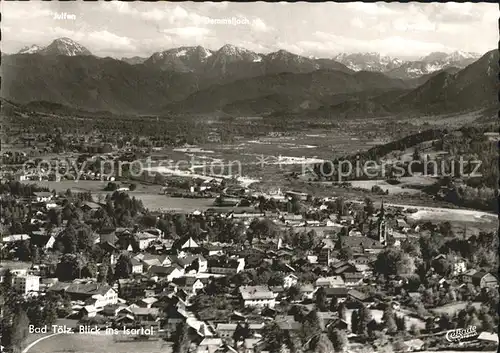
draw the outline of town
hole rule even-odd
[[[83,326],[106,332],[111,328],[142,341],[161,340],[175,352],[329,352],[329,346],[336,351],[355,351],[369,345],[373,350],[416,351],[453,347],[496,347],[498,280],[496,273],[496,234],[485,232],[466,237],[446,222],[416,221],[410,217],[415,210],[408,207],[375,203],[367,196],[363,203],[336,197],[318,197],[291,190],[277,190],[266,193],[238,185],[234,180],[181,180],[179,176],[162,177],[164,194],[173,188],[187,194],[209,192],[214,206],[194,211],[150,211],[130,192],[136,188],[120,186],[119,181],[102,181],[107,196],[96,201],[91,192],[57,192],[36,185],[42,178],[29,180],[13,170],[5,173],[1,186],[2,260],[1,268],[3,332],[2,341],[21,348],[29,322],[36,327],[70,321],[76,335]],[[475,341],[450,342],[442,339],[449,330],[470,326],[480,329]]]

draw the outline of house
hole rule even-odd
[[[276,302],[274,294],[267,286],[245,286],[239,288],[241,298],[245,307],[267,307],[274,308]]]
[[[327,287],[332,288],[339,287],[343,287],[346,285],[342,277],[340,276],[332,276],[328,277],[318,278],[315,283],[316,288],[317,287]]]
[[[98,204],[93,202],[86,201],[82,204],[81,208],[84,212],[88,212],[93,213],[100,209],[102,207]]]
[[[473,275],[477,273],[478,271],[474,269],[471,269],[466,271],[461,275],[462,281],[463,283],[468,284],[468,283],[472,284],[473,280]]]
[[[302,324],[301,323],[296,321],[294,316],[290,315],[279,315],[281,316],[276,316],[275,322],[277,323],[281,330],[288,331],[298,331],[302,328]]]
[[[237,274],[245,269],[245,258],[238,258],[236,259],[231,259],[225,263],[218,261],[213,262],[211,261],[207,263],[209,273],[218,274]]]
[[[188,239],[183,243],[182,244],[180,248],[183,250],[192,249],[198,249],[199,247],[199,246],[191,237]]]
[[[195,277],[181,277],[179,278],[173,280],[173,281],[177,286],[181,288],[188,294],[190,294],[195,295],[196,293],[204,288],[208,282],[208,279],[206,278],[199,279]]]
[[[215,330],[217,332],[218,336],[222,338],[231,339],[237,327],[237,323],[218,323]]]
[[[134,258],[131,259],[132,269],[132,274],[142,274],[143,272],[143,263],[138,260]]]
[[[347,294],[348,298],[351,302],[360,303],[366,303],[371,302],[371,297],[367,294],[366,294],[354,289],[351,289]]]
[[[354,273],[346,272],[342,274],[342,279],[343,277],[346,286],[357,286],[362,284],[363,282],[364,275],[362,273],[356,272]]]
[[[318,262],[329,265],[332,263],[336,260],[333,256],[333,253],[335,249],[335,244],[332,240],[327,238],[322,241],[322,244],[318,258]]]
[[[151,244],[152,242],[157,241],[159,237],[156,235],[152,234],[148,232],[140,232],[136,234],[139,246],[139,249],[144,250],[148,248]]]
[[[332,312],[328,311],[324,312],[318,311],[317,313],[321,329],[324,330],[329,328],[333,326],[334,327],[338,329],[346,330],[348,326],[348,323],[340,318],[339,317],[337,313]]]
[[[325,288],[325,294],[327,298],[335,298],[338,302],[342,302],[346,300],[349,290],[346,288]]]
[[[289,288],[297,284],[298,280],[298,277],[292,273],[291,273],[284,277],[283,287],[285,288]]]
[[[33,194],[36,200],[36,202],[48,202],[53,198],[53,194],[50,192],[34,192]]]
[[[79,301],[92,301],[96,307],[103,307],[107,305],[118,303],[118,297],[116,291],[107,284],[97,283],[90,281],[85,281],[77,280],[72,283],[70,282],[60,282],[55,284],[48,289],[50,291],[64,293],[72,300]]]
[[[366,252],[371,253],[377,253],[381,252],[384,248],[383,244],[376,240],[363,236],[340,236],[338,244],[336,246],[337,249],[341,249],[345,247],[352,249],[354,253],[358,253],[362,254]]]
[[[177,264],[181,269],[188,270],[189,267],[197,272],[206,272],[208,268],[208,262],[203,256],[199,255],[187,255],[182,252],[177,256],[173,256],[173,255],[169,257],[172,264]],[[193,265],[197,264],[197,266]]]
[[[467,270],[466,266],[466,262],[464,260],[457,256],[450,257],[450,258],[446,255],[442,254],[439,254],[433,258],[433,262],[441,259],[445,259],[449,258],[450,260],[451,264],[451,275],[453,276],[457,276],[461,274],[465,274]]]
[[[405,233],[409,231],[411,228],[404,219],[396,219],[396,225],[398,229],[399,230]]]
[[[176,265],[171,266],[167,267],[154,265],[152,265],[148,272],[152,275],[155,275],[159,277],[165,277],[170,283],[174,278],[178,278],[183,276],[184,274],[184,270],[178,266]]]
[[[484,272],[476,272],[472,277],[472,284],[481,288],[492,288],[490,289],[498,288],[498,280],[493,274]]]
[[[299,287],[299,291],[302,297],[306,299],[312,299],[316,290],[312,284],[304,284]]]
[[[158,300],[157,298],[151,297],[147,297],[149,298],[144,298],[139,301],[137,305],[140,307],[147,308],[151,308],[153,304],[157,302]]]
[[[115,317],[120,313],[121,313],[125,312],[130,314],[131,312],[125,305],[117,304],[111,304],[113,305],[108,305],[104,306],[101,312],[102,315],[111,317]]]
[[[224,254],[224,251],[222,246],[218,245],[207,244],[202,247],[202,252],[208,256],[219,256]]]
[[[197,348],[196,353],[215,353],[219,348],[223,346],[223,343],[221,338],[209,338],[205,337],[199,344]]]
[[[136,320],[143,321],[156,321],[159,315],[159,309],[157,308],[147,308],[141,307],[134,305],[130,305],[129,309]]]
[[[97,315],[98,311],[96,306],[92,305],[86,305],[81,309],[79,313],[81,317],[94,317]]]
[[[482,341],[498,343],[499,341],[499,337],[497,333],[483,332],[481,332],[477,338],[477,340]]]
[[[345,261],[340,261],[338,262],[337,262],[332,265],[331,266],[333,274],[342,276],[347,273],[356,273],[358,272],[355,264]],[[345,277],[344,280],[345,282]]]
[[[13,277],[12,282],[12,288],[17,292],[23,295],[26,295],[30,293],[38,293],[40,286],[40,277],[32,275],[23,275],[19,276]]]
[[[371,277],[373,275],[373,271],[371,267],[369,265],[365,264],[357,264],[356,262],[355,267],[356,269],[358,273],[359,273],[365,278]]]

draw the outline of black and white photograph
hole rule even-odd
[[[483,2],[281,2],[1,1],[0,122],[0,353],[465,353],[493,353],[499,350],[499,255],[499,4]]]

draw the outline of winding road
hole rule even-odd
[[[54,333],[40,338],[29,344],[21,353],[27,353],[28,351],[28,350],[41,341],[54,336],[62,334],[63,333]]]

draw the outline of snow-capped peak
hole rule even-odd
[[[480,57],[481,55],[477,53],[460,51],[455,51],[448,55],[447,59],[450,61],[457,61],[467,59],[476,59]]]
[[[262,57],[256,53],[247,49],[235,46],[230,44],[226,44],[217,51],[217,57],[216,61],[218,60],[222,60],[226,61],[228,59],[231,61],[238,61],[240,60],[252,62],[260,62],[262,59]]]
[[[41,47],[35,44],[33,44],[33,45],[22,48],[18,53],[19,54],[33,54],[39,52],[44,47]]]
[[[187,50],[183,49],[185,50],[181,50],[176,53],[175,56],[179,57],[184,56],[186,56],[187,52]]]
[[[219,52],[226,55],[233,56],[240,54],[242,52],[246,52],[246,50],[242,48],[239,48],[235,46],[230,44],[227,44],[225,45],[219,49]]]
[[[64,37],[55,40],[49,45],[45,47],[41,47],[37,45],[33,45],[22,49],[18,54],[31,54],[38,53],[44,55],[64,55],[68,56],[85,55],[91,55],[90,51],[78,43],[68,38]]]
[[[90,51],[78,43],[74,41],[69,38],[63,37],[64,38],[59,38],[55,40],[48,46],[43,50],[48,54],[55,54],[71,56],[84,55],[91,55]]]

